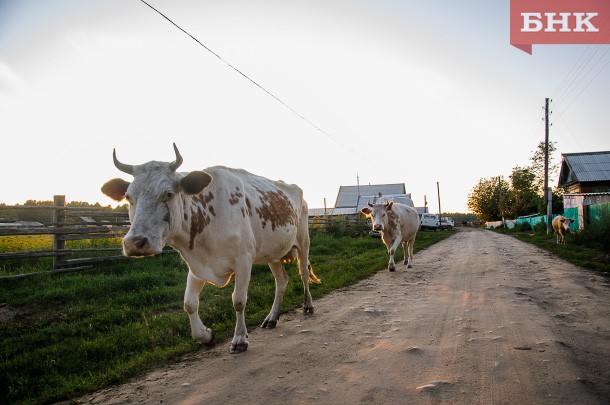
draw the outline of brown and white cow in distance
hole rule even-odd
[[[394,254],[401,243],[404,251],[404,263],[408,268],[412,268],[413,256],[413,247],[416,235],[419,228],[419,217],[415,208],[399,203],[390,202],[385,203],[372,204],[368,203],[369,207],[365,207],[360,210],[367,218],[371,218],[373,231],[379,231],[382,235],[382,241],[386,245],[390,258],[388,265],[389,272],[395,270]]]
[[[565,244],[565,236],[570,230],[570,226],[574,221],[573,219],[569,219],[562,216],[558,216],[553,219],[552,224],[553,229],[556,236],[556,244]]]
[[[206,283],[221,287],[226,285],[234,274],[235,284],[232,300],[237,316],[235,331],[230,349],[232,353],[246,351],[249,343],[244,314],[253,263],[267,263],[275,276],[276,288],[275,298],[270,312],[261,327],[275,327],[279,317],[280,306],[288,281],[288,275],[282,263],[297,259],[304,288],[304,313],[310,314],[314,312],[309,286],[310,282],[320,283],[309,263],[308,209],[301,188],[278,181],[273,181],[242,170],[218,166],[188,173],[176,172],[183,161],[174,143],[176,160],[171,163],[153,161],[139,165],[130,165],[119,162],[113,152],[114,165],[120,170],[135,177],[131,183],[121,179],[112,179],[102,186],[102,192],[118,201],[126,198],[129,203],[130,228],[123,240],[123,251],[126,256],[148,256],[160,253],[166,244],[179,251],[189,268],[183,307],[189,315],[192,337],[202,343],[211,343],[212,331],[203,325],[198,313],[200,292]]]

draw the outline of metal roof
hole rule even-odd
[[[406,194],[405,183],[399,183],[397,184],[363,185],[349,186],[340,186],[335,205],[335,208],[339,208],[358,207],[358,200],[360,196],[377,196],[380,192],[383,195],[391,195]]]
[[[563,154],[562,163],[559,178],[559,185],[561,186],[576,182],[580,183],[585,182],[589,182],[610,181],[610,150],[603,152],[579,153]]]
[[[322,216],[327,215],[331,216],[338,215],[352,215],[360,213],[355,207],[345,208],[335,208],[331,207],[329,208],[308,208],[308,215],[311,217]]]

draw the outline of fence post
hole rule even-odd
[[[61,250],[65,249],[65,240],[63,239],[63,235],[61,235],[56,232],[59,228],[63,227],[65,220],[65,213],[64,209],[65,205],[65,195],[54,195],[54,207],[56,207],[53,211],[53,226],[54,230],[53,239],[53,249],[55,254],[53,257],[53,270],[57,270],[62,267],[63,263],[63,258],[64,256],[58,253],[58,250]]]

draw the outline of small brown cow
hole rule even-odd
[[[552,224],[553,229],[556,236],[556,244],[565,244],[565,236],[570,230],[570,225],[575,220],[566,218],[563,216],[558,216],[553,219]]]

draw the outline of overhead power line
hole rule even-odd
[[[374,166],[374,164],[344,144],[294,109],[289,105],[247,75],[210,48],[204,44],[160,11],[144,0],[139,0],[153,10],[185,34],[210,53],[244,78],[281,104],[308,124],[343,148],[347,150],[364,161]]]
[[[604,64],[584,86],[583,82],[591,75],[594,70],[604,59],[608,51],[604,52],[592,66],[591,64],[602,47],[607,41],[610,31],[604,37],[599,39],[597,43],[588,45],[554,92],[552,98],[555,103],[555,108],[560,108],[564,111],[574,102],[605,68],[608,63]],[[607,18],[602,25],[604,28],[610,24],[610,18]],[[576,96],[572,97],[567,106],[563,107],[567,102],[570,96],[577,92]]]

